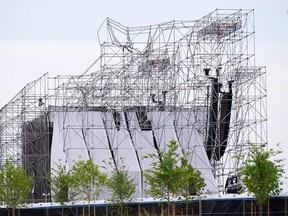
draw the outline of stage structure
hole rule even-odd
[[[267,144],[266,75],[265,67],[255,67],[255,34],[253,10],[217,10],[195,21],[174,21],[153,25],[134,27],[127,27],[107,17],[98,32],[98,36],[101,52],[99,57],[86,72],[80,75],[50,77],[46,74],[23,88],[0,112],[1,148],[1,163],[10,157],[17,163],[22,164],[30,175],[36,180],[31,198],[34,201],[45,201],[44,194],[50,193],[49,185],[44,178],[56,164],[61,164],[70,169],[75,161],[92,158],[98,165],[103,165],[103,159],[107,162],[111,159],[118,165],[122,157],[125,164],[129,169],[129,174],[134,177],[137,183],[136,197],[147,197],[145,180],[142,172],[150,167],[150,161],[142,158],[145,154],[164,149],[171,139],[175,139],[183,149],[189,152],[189,162],[200,170],[206,181],[206,186],[202,193],[211,193],[223,192],[226,178],[237,175],[238,168],[241,162],[233,156],[238,153],[247,151],[249,147],[248,141],[260,145]],[[108,194],[102,194],[100,198],[105,198]]]

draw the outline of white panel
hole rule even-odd
[[[64,116],[64,148],[66,153],[67,167],[70,170],[75,162],[81,160],[88,160],[89,158],[88,152],[87,149],[87,143],[86,139],[85,128],[83,128],[84,120],[84,113],[82,112],[66,112]]]
[[[191,110],[190,114],[194,117],[195,121],[194,127],[198,130],[201,141],[205,142],[206,135],[207,131],[208,115],[207,113],[208,111],[207,107],[194,107],[192,112]]]
[[[141,181],[140,169],[138,159],[136,153],[136,151],[133,145],[126,125],[124,113],[122,111],[120,114],[121,118],[120,122],[120,126],[119,130],[117,130],[113,117],[112,113],[108,112],[105,113],[106,117],[106,126],[108,134],[109,139],[112,147],[116,164],[120,164],[122,158],[124,159],[123,164],[124,165],[129,169],[129,175],[134,178],[137,185],[136,187],[137,187],[135,195],[137,197],[141,197],[141,184],[139,184]]]
[[[104,123],[103,117],[104,117],[102,113],[98,111],[99,112],[89,112],[87,113],[85,126],[86,134],[86,138],[88,151],[91,158],[94,162],[95,164],[99,165],[101,171],[105,171],[109,170],[109,167],[105,167],[107,168],[106,170],[101,167],[105,164],[103,162],[104,160],[107,164],[112,157],[108,141],[107,134]]]
[[[60,161],[62,166],[66,166],[69,171],[75,162],[79,160],[87,160],[91,157],[95,163],[95,164],[99,165],[100,169],[103,167],[103,160],[106,160],[108,162],[111,157],[108,141],[105,128],[103,121],[101,117],[101,112],[54,112],[54,122],[52,142],[51,155],[51,168],[56,168]],[[109,197],[107,190],[108,189],[104,189],[107,194],[103,194],[98,198],[105,198]],[[107,167],[106,173],[109,174],[109,167]]]
[[[143,159],[143,157],[150,153],[156,153],[157,151],[155,147],[154,147],[152,130],[150,131],[141,131],[141,129],[135,112],[128,112],[127,115],[129,119],[129,129],[131,133],[133,143],[138,154],[139,158],[140,164],[142,171],[144,171],[150,168],[150,165],[153,159],[149,158]],[[149,195],[145,194],[145,190],[149,188],[145,182],[145,178],[146,177],[142,176],[141,186],[140,187],[142,191],[142,197],[145,197]]]
[[[197,130],[194,125],[195,123],[195,119],[191,113],[187,111],[180,111],[182,112],[178,112],[174,115],[176,116],[175,123],[175,125],[180,146],[184,149],[188,149],[196,147],[194,146],[200,144],[198,138],[199,140],[199,134]],[[200,145],[203,146],[203,144]],[[197,142],[198,144],[195,143]]]
[[[67,162],[67,169],[72,168],[74,162],[78,160],[85,160],[92,158],[95,163],[101,167],[103,166],[103,161],[108,162],[112,156],[110,146],[113,150],[116,163],[120,163],[120,158],[124,158],[124,165],[129,168],[129,175],[135,179],[137,186],[135,197],[146,197],[144,190],[148,188],[143,181],[144,180],[140,170],[144,171],[150,168],[151,159],[142,160],[145,155],[156,152],[153,141],[153,135],[152,131],[142,131],[135,112],[127,112],[128,122],[128,127],[126,122],[124,113],[120,112],[120,127],[116,127],[112,112],[104,112],[94,111],[92,112],[55,112],[51,153],[51,168],[55,167],[55,163],[59,164],[59,161],[63,162]],[[164,149],[168,142],[174,139],[185,149],[189,149],[193,155],[190,162],[194,167],[199,169],[204,177],[207,185],[206,188],[213,192],[217,189],[215,181],[212,174],[210,165],[203,144],[200,140],[198,131],[193,126],[195,122],[193,117],[187,112],[181,112],[175,115],[175,113],[154,111],[147,113],[148,119],[151,119],[155,137],[160,149]],[[107,191],[105,188],[105,193],[98,198],[108,198]],[[106,172],[110,176],[109,166]],[[177,135],[175,129],[174,121],[177,129]]]
[[[184,150],[185,150],[191,155],[190,162],[194,168],[197,168],[202,174],[205,179],[206,186],[205,189],[213,192],[217,192],[218,190],[216,182],[212,172],[211,166],[209,161],[205,150],[204,145],[199,136],[199,132],[197,130],[194,125],[195,121],[194,117],[192,116],[190,112],[186,111],[182,111],[177,113],[176,124],[177,131],[179,139],[180,144]]]
[[[52,114],[54,115],[53,129],[53,132],[51,148],[51,168],[52,170],[57,168],[57,165],[62,165],[62,166],[66,165],[65,158],[64,146],[64,142],[63,122],[63,113],[61,112],[56,112]]]
[[[94,163],[98,165],[101,172],[111,176],[111,168],[108,164],[112,157],[110,149],[106,130],[104,120],[105,120],[105,116],[102,112],[98,111],[92,112],[83,112],[82,117],[83,115],[83,128],[85,128],[86,138],[86,143],[87,149],[89,156],[93,161]],[[101,190],[103,191],[98,198],[101,199],[106,199],[110,197],[108,189],[105,187]]]
[[[173,123],[174,119],[174,113],[163,111],[152,111],[154,112],[149,112],[149,115],[152,120],[152,126],[157,144],[160,150],[161,149],[165,149],[166,145],[173,139],[177,141],[179,144],[177,136],[175,132],[175,128]]]
[[[150,131],[142,131],[139,124],[137,117],[135,112],[129,112],[129,127],[134,145],[140,159],[141,166],[143,170],[147,169],[150,165],[150,161],[148,159],[143,160],[143,157],[150,153],[154,153],[156,152],[156,148],[154,147],[152,130]]]

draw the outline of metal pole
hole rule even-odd
[[[243,199],[242,206],[243,204],[242,209],[242,215],[245,216],[245,199]]]
[[[202,216],[202,201],[203,200],[199,199],[199,216]]]
[[[285,198],[284,205],[285,205],[284,208],[285,212],[285,216],[287,216],[287,198]]]
[[[45,197],[45,203],[47,203],[48,199],[48,198],[50,195],[50,193],[45,193],[41,194]],[[49,216],[49,210],[47,205],[46,210],[46,216]]]

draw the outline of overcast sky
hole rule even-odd
[[[127,26],[134,26],[154,24],[174,20],[195,20],[217,9],[255,9],[256,43],[256,64],[260,66],[267,66],[268,106],[269,144],[273,145],[280,142],[285,151],[284,158],[288,153],[288,101],[288,53],[288,0],[243,0],[239,1],[227,0],[201,0],[197,1],[191,0],[147,0],[143,1],[131,0],[107,0],[103,1],[89,0],[78,1],[74,0],[51,0],[47,1],[31,0],[0,0],[0,107],[2,107],[28,83],[49,72],[49,76],[82,74],[98,56],[99,48],[96,33],[104,18],[109,17]]]

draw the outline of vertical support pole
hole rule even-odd
[[[138,203],[138,215],[141,215],[141,210],[140,203]]]
[[[251,216],[253,216],[254,208],[253,204],[253,200],[251,198],[251,207],[250,208],[251,212]]]
[[[199,199],[199,216],[202,216],[202,201],[203,200]]]
[[[245,216],[245,199],[243,199],[242,202],[242,215]]]
[[[286,196],[284,203],[285,216],[287,216],[288,215],[287,212],[288,208],[287,210],[287,198]]]
[[[79,216],[78,210],[78,206],[76,206],[76,216]]]
[[[270,216],[270,197],[268,197],[268,201],[267,212],[268,210],[267,215],[268,216]]]

